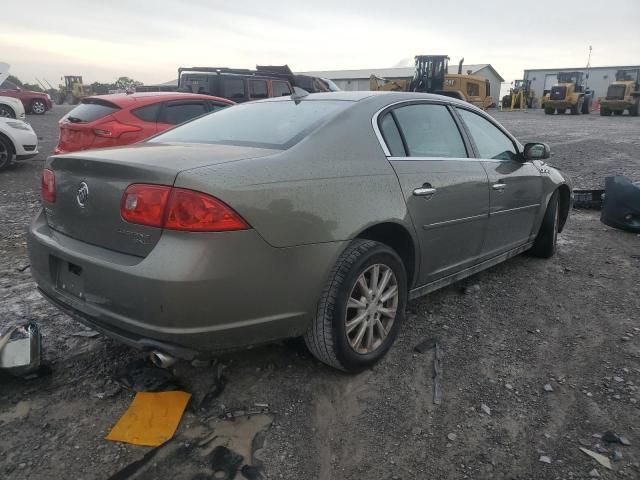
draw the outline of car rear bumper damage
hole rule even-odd
[[[32,272],[40,290],[47,299],[78,320],[107,335],[137,348],[164,351],[180,358],[193,358],[197,353],[242,347],[303,334],[308,327],[332,265],[343,247],[342,241],[286,248],[274,248],[267,244],[255,230],[219,233],[192,233],[165,231],[151,253],[144,258],[128,255],[78,241],[51,229],[42,211],[31,224],[28,237]]]

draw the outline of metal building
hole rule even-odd
[[[544,92],[550,89],[557,82],[556,77],[559,72],[572,72],[576,71],[584,73],[585,85],[594,91],[594,98],[601,97],[605,97],[609,84],[615,80],[616,72],[622,69],[640,69],[640,65],[634,66],[625,66],[593,67],[586,69],[585,67],[577,68],[534,69],[524,69],[524,80],[531,80],[531,85],[536,97],[541,98]],[[587,72],[589,76],[587,79]]]
[[[341,90],[354,91],[365,91],[370,89],[369,82],[371,74],[384,78],[392,80],[407,79],[412,79],[414,72],[414,67],[401,67],[397,68],[369,69],[326,71],[299,72],[297,73],[331,79]],[[477,64],[473,65],[463,65],[462,70],[463,74],[469,74],[481,76],[489,80],[491,92],[490,93],[496,103],[498,102],[501,83],[505,81],[490,64]],[[450,64],[448,72],[455,75],[458,71],[458,64]]]

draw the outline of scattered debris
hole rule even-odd
[[[449,433],[447,436],[448,439],[453,442],[454,441],[457,439],[457,435],[454,433]]]
[[[579,190],[573,190],[574,196],[574,200],[573,207],[577,209],[595,209],[599,210],[602,209],[605,191],[604,189],[586,190]]]
[[[434,391],[433,404],[440,405],[442,401],[442,387],[441,383],[442,379],[442,359],[441,350],[438,343],[436,343],[434,353],[433,379],[434,387]]]
[[[505,388],[509,390],[513,390],[513,385],[509,383],[507,383],[506,385],[505,383]]]
[[[233,480],[242,464],[244,457],[224,446],[218,446],[213,451],[211,461],[211,466],[213,470],[213,478],[223,480]]]
[[[611,470],[612,466],[610,460],[605,456],[601,454],[592,451],[583,447],[579,447],[580,450],[586,454],[591,457],[599,463],[606,468]]]
[[[95,337],[99,335],[99,332],[92,330],[83,330],[72,333],[71,336],[80,337],[84,337],[91,338]]]
[[[26,271],[27,269],[31,267],[30,263],[25,265],[20,267],[19,266],[16,270],[21,273]]]
[[[551,464],[552,462],[551,458],[548,456],[540,456],[539,459],[540,462],[548,464]]]
[[[141,392],[136,394],[132,403],[106,437],[107,440],[124,442],[136,445],[153,446],[161,445],[170,439],[174,435],[186,407],[191,397],[190,393],[178,391],[171,391],[167,392]]]
[[[420,435],[422,433],[422,429],[419,427],[414,427],[411,431],[412,434],[415,435]]]
[[[595,468],[589,472],[589,476],[593,478],[597,478],[601,476],[600,475],[598,471]]]
[[[436,347],[437,342],[435,338],[430,338],[423,341],[414,347],[414,351],[415,351],[422,354]]]
[[[610,431],[606,431],[602,436],[602,440],[608,443],[616,443],[621,444],[626,446],[630,446],[631,442],[626,438],[618,435],[614,432]]]
[[[479,284],[474,284],[470,286],[468,286],[463,288],[463,293],[466,295],[470,295],[479,292],[480,290],[481,289]]]
[[[108,387],[106,388],[102,391],[94,393],[96,397],[100,399],[111,398],[118,394],[122,389],[121,385],[117,383],[113,383]]]
[[[621,451],[616,449],[614,449],[611,457],[613,461],[619,461],[623,459],[623,455]]]
[[[249,480],[266,480],[267,477],[264,474],[261,468],[255,466],[249,465],[244,465],[241,470],[242,475]]]
[[[545,384],[543,388],[546,392],[553,392],[553,386],[552,388],[551,384]]]
[[[482,403],[481,405],[481,409],[483,413],[490,416],[491,414],[491,410],[486,404]]]
[[[123,387],[136,392],[150,392],[179,390],[184,389],[177,378],[169,371],[150,364],[144,359],[138,359],[129,364],[124,371],[117,376],[117,380]]]
[[[41,350],[41,335],[37,324],[33,322],[29,322],[20,325],[9,327],[0,336],[0,369],[14,376],[24,376],[35,372],[40,368]]]
[[[216,372],[211,386],[206,394],[202,399],[198,407],[199,410],[204,411],[209,411],[211,406],[212,402],[222,394],[226,386],[227,382],[227,378],[223,374],[225,366],[219,363],[216,367]]]
[[[613,379],[614,381],[619,383],[624,382],[624,379],[623,378],[618,376],[614,376]]]
[[[219,417],[221,419],[231,420],[235,418],[247,416],[248,417],[252,417],[250,416],[265,414],[269,412],[269,405],[267,404],[256,403],[253,407],[241,408],[234,408],[225,410]]]
[[[625,437],[621,437],[623,436],[619,437],[620,441],[620,445],[621,444],[625,446],[631,446],[631,442]]]

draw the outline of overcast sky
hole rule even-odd
[[[480,0],[431,1],[425,0],[327,0],[316,2],[282,0],[272,1],[170,0],[100,1],[34,0],[27,2],[3,0],[0,33],[0,60],[11,64],[11,73],[28,82],[44,78],[56,86],[61,75],[80,74],[88,84],[94,81],[110,82],[124,74],[148,84],[165,82],[176,78],[178,66],[220,66],[252,68],[257,64],[289,64],[294,71],[375,68],[410,65],[415,54],[448,54],[454,64],[463,56],[466,64],[489,63],[508,81],[521,77],[524,68],[578,67],[586,65],[589,45],[593,45],[592,66],[640,64],[640,0],[533,1],[527,2]]]

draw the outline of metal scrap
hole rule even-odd
[[[14,376],[22,376],[30,374],[36,371],[40,368],[41,353],[41,335],[37,324],[33,322],[26,323],[8,328],[0,337],[0,369]]]
[[[442,378],[442,355],[441,350],[437,341],[435,345],[434,358],[433,376],[434,386],[434,391],[433,404],[440,405],[442,401],[442,384],[441,386]]]
[[[603,466],[608,469],[612,470],[612,466],[610,460],[605,456],[601,454],[592,451],[583,447],[579,447],[580,450],[586,454],[591,457]]]

